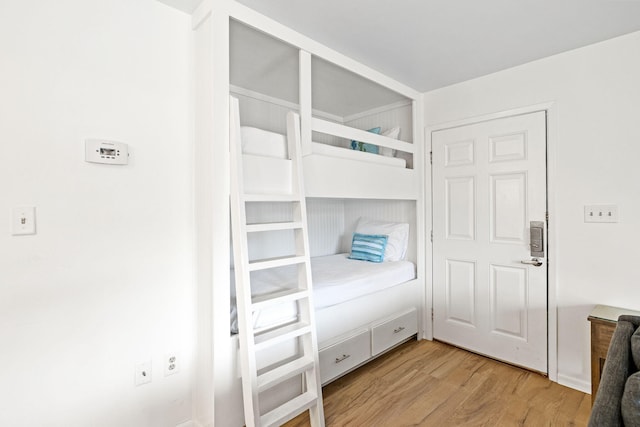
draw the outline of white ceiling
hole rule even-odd
[[[242,3],[270,17],[419,91],[427,91],[484,75],[548,56],[640,30],[640,0],[347,0],[238,0]]]

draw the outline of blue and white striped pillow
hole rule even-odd
[[[383,262],[385,250],[388,239],[388,235],[371,235],[355,233],[353,235],[350,259],[361,260],[379,263]]]

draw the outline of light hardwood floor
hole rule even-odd
[[[323,391],[326,426],[333,426],[571,426],[586,426],[591,407],[590,395],[557,384],[540,375],[437,342],[412,340],[387,354],[326,386]],[[284,425],[288,427],[309,426],[306,413]]]

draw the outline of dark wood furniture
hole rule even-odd
[[[607,353],[612,336],[616,326],[618,317],[623,314],[640,315],[640,312],[629,310],[627,309],[602,305],[597,305],[592,311],[588,317],[591,324],[591,401],[593,405],[595,399]]]

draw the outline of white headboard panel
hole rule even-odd
[[[311,257],[322,256],[350,251],[352,236],[359,218],[364,217],[382,221],[407,222],[410,226],[410,232],[407,259],[416,263],[416,247],[417,243],[416,228],[416,210],[415,201],[399,200],[334,199],[317,198],[307,198],[308,229]],[[276,232],[250,234],[249,239],[250,259],[265,258],[290,255],[295,252],[293,231],[280,231]],[[271,204],[261,204],[259,209],[253,204],[247,204],[247,219],[249,223],[288,221],[292,219],[291,206],[285,203],[273,203]]]
[[[349,252],[351,244],[352,235],[360,217],[365,217],[376,220],[395,222],[404,222],[409,223],[410,228],[409,237],[409,242],[407,252],[407,260],[417,262],[417,245],[416,224],[417,222],[415,201],[401,200],[345,200],[345,232],[342,241],[341,252]]]
[[[400,104],[368,113],[364,113],[361,115],[345,118],[345,125],[361,129],[370,129],[376,127],[381,127],[382,132],[399,125],[400,129],[399,141],[413,142],[413,130],[412,107],[411,103],[405,102]],[[398,157],[406,158],[408,167],[412,167],[412,156],[399,153]]]
[[[385,108],[381,108],[370,112],[365,112],[356,116],[345,117],[345,125],[361,129],[366,129],[380,126],[383,131],[395,126],[400,126],[401,132],[398,139],[407,142],[413,142],[412,106],[410,102],[402,102],[396,105],[391,105]]]
[[[330,199],[322,199],[308,198],[307,203],[308,229],[311,256],[322,256],[335,254],[341,252],[341,240],[344,234],[345,227],[344,200]]]

